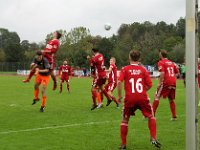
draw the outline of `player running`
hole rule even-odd
[[[107,99],[107,105],[105,106],[109,106],[112,101],[113,100],[116,104],[117,108],[119,108],[119,103],[115,97],[114,96],[112,92],[113,92],[117,85],[117,68],[115,64],[116,63],[116,59],[113,57],[111,57],[110,62],[110,66],[108,70],[108,82],[105,86],[103,92]]]
[[[63,82],[65,82],[66,80],[67,88],[68,92],[70,93],[69,77],[70,74],[71,76],[71,67],[69,66],[67,61],[66,60],[62,63],[64,64],[60,66],[59,69],[59,75],[61,76],[60,79],[60,94],[62,91],[62,86]]]
[[[92,87],[92,92],[93,102],[94,104],[91,109],[92,110],[96,108],[101,108],[103,105],[102,101],[103,99],[103,85],[105,84],[106,80],[106,75],[104,63],[104,58],[102,54],[100,52],[99,54],[99,49],[95,48],[93,48],[92,51],[94,54],[94,55],[91,59],[90,56],[87,56],[87,59],[92,63],[90,63],[92,68],[95,70],[95,76],[94,78],[95,86]],[[101,101],[98,105],[97,107],[97,104],[96,106],[94,101],[96,101],[97,94],[98,92],[97,93],[97,88],[99,88],[101,95],[100,93],[101,97]]]
[[[39,101],[39,86],[42,85],[42,104],[40,110],[40,112],[44,112],[45,104],[46,106],[46,89],[50,79],[50,64],[49,64],[47,59],[44,57],[43,56],[41,51],[37,51],[36,56],[33,61],[31,65],[31,68],[35,70],[35,76],[36,74],[34,89],[34,97],[32,105],[37,104],[35,103]]]
[[[167,58],[167,51],[165,50],[161,50],[160,55],[160,59],[161,59],[158,63],[158,69],[160,73],[160,77],[158,86],[157,91],[155,95],[154,101],[153,103],[153,107],[154,115],[155,115],[157,108],[159,104],[159,100],[161,97],[170,99],[169,100],[170,107],[172,115],[172,116],[171,120],[175,121],[177,119],[176,110],[175,98],[176,86],[176,75],[179,74],[179,71],[174,63],[168,59]]]
[[[128,124],[130,117],[130,116],[135,115],[135,110],[140,109],[142,113],[145,118],[148,118],[148,125],[150,132],[151,139],[151,144],[160,149],[161,145],[156,139],[156,121],[153,114],[152,107],[149,100],[147,93],[147,92],[152,86],[152,82],[151,80],[148,72],[143,66],[139,65],[140,53],[139,51],[132,51],[129,53],[129,57],[130,65],[126,66],[121,69],[120,76],[118,80],[118,94],[119,100],[122,99],[122,82],[124,81],[125,96],[124,101],[124,105],[122,115],[121,128],[120,126],[121,139],[122,143],[120,147],[120,149],[125,150],[127,142],[126,142],[128,131]]]
[[[56,53],[59,47],[59,40],[61,37],[62,36],[60,32],[56,31],[53,34],[53,39],[49,41],[44,50],[41,50],[43,54],[44,57],[46,57],[50,65],[50,69],[51,77],[52,78],[54,83],[53,88],[54,91],[57,87],[56,76],[54,74],[54,70],[56,63]],[[32,70],[28,76],[25,80],[23,80],[24,83],[29,82],[32,76],[34,75],[35,71],[36,70]]]

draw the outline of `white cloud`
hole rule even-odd
[[[149,21],[155,23],[162,20],[168,23],[175,23],[180,17],[185,17],[185,1],[181,0],[125,0],[127,1],[121,0],[116,1],[112,0],[56,0],[8,0],[6,1],[0,0],[0,27],[6,28],[12,31],[16,31],[20,36],[22,40],[26,39],[38,42],[44,40],[46,35],[47,34],[57,29],[64,29],[68,31],[73,28],[79,26],[84,26],[90,29],[92,35],[96,35],[107,36],[111,35],[117,32],[117,30],[122,23],[132,23],[136,21],[140,22]],[[105,31],[103,27],[106,22],[110,22],[113,28],[109,31]]]

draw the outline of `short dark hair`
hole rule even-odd
[[[38,50],[36,53],[36,55],[41,56],[42,54],[41,50]]]
[[[140,55],[141,55],[139,51],[135,50],[131,50],[129,54],[130,57],[132,61],[139,61],[140,57]]]
[[[99,49],[97,48],[92,48],[92,51],[95,52],[99,52]]]
[[[166,50],[161,50],[160,53],[161,54],[163,58],[167,58],[168,54]]]
[[[57,39],[60,39],[62,35],[59,31],[56,31],[57,35]]]

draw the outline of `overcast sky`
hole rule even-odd
[[[19,35],[22,40],[28,40],[31,42],[39,42],[44,40],[47,34],[54,31],[58,29],[63,29],[67,31],[75,27],[82,26],[89,28],[92,35],[111,36],[109,35],[115,34],[122,23],[131,24],[129,23],[138,22],[150,21],[153,23],[160,21],[164,21],[168,23],[173,23],[175,24],[180,17],[185,17],[185,0],[0,0],[0,28],[6,28],[10,31],[16,31]],[[104,24],[109,22],[112,26],[112,28],[109,32],[104,30]]]

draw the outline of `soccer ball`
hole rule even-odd
[[[104,25],[104,29],[108,31],[109,30],[111,29],[111,25],[108,23]]]

